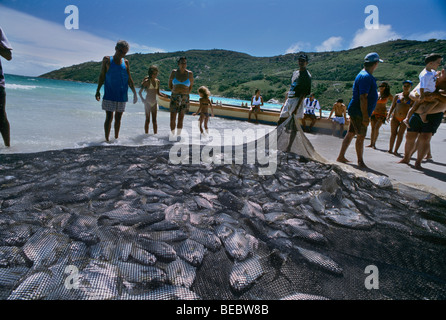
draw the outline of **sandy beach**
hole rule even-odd
[[[336,161],[343,140],[335,136],[307,133],[306,136],[311,142],[318,153],[330,162],[338,165],[345,170],[354,172],[359,175],[364,176],[375,175],[388,177],[396,187],[400,184],[404,184],[446,198],[446,151],[445,147],[446,137],[446,124],[443,123],[431,140],[431,144],[433,159],[422,163],[423,170],[416,170],[414,167],[415,158],[412,158],[410,165],[401,164],[397,163],[401,160],[404,153],[405,138],[399,149],[400,157],[388,153],[390,133],[390,124],[382,125],[377,142],[377,149],[365,148],[364,153],[364,161],[370,169],[369,171],[358,170],[354,145],[354,140],[347,151],[346,158],[352,162],[348,164],[343,164]],[[370,141],[370,127],[364,144],[368,145]]]

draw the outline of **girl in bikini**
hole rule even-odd
[[[157,134],[157,111],[158,107],[156,98],[158,94],[159,95],[164,97],[168,97],[166,95],[160,92],[160,81],[157,77],[159,71],[156,66],[150,66],[148,72],[148,76],[143,79],[139,93],[140,97],[144,104],[145,108],[145,113],[146,117],[144,129],[146,134],[150,133],[149,132],[149,125],[151,116],[152,114],[152,119],[154,134]],[[144,91],[147,93],[145,98],[143,97],[142,92]]]
[[[390,122],[391,128],[391,134],[389,144],[389,148],[388,152],[398,156],[398,150],[402,142],[405,132],[407,128],[403,121],[406,117],[408,113],[414,102],[414,101],[410,99],[410,93],[413,83],[409,80],[405,80],[403,83],[403,91],[395,96],[387,118],[388,122],[391,116],[393,117]],[[395,150],[393,149],[395,141],[396,138]]]
[[[207,134],[208,132],[208,121],[210,116],[214,117],[213,107],[212,103],[210,99],[210,92],[208,88],[204,86],[202,86],[198,89],[198,93],[200,97],[199,101],[200,105],[198,111],[195,113],[193,113],[193,116],[200,114],[199,122],[199,126],[201,134],[205,133],[204,132],[202,127],[203,121],[204,123],[204,127],[206,131]],[[211,109],[211,115],[209,112],[209,106]]]
[[[372,114],[371,119],[371,142],[369,146],[366,146],[376,149],[375,145],[378,137],[380,128],[385,122],[387,118],[387,104],[388,100],[393,100],[393,97],[390,92],[390,85],[386,82],[382,82],[379,87],[379,91],[378,100],[375,109]]]

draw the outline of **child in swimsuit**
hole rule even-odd
[[[148,76],[143,79],[139,93],[140,97],[144,104],[145,108],[145,113],[146,117],[145,124],[145,133],[148,134],[149,130],[150,118],[152,114],[152,119],[154,134],[157,134],[157,111],[158,107],[156,98],[158,94],[159,95],[167,98],[166,94],[160,93],[160,81],[157,77],[159,71],[156,66],[150,66],[148,72]],[[142,92],[146,90],[146,98],[143,97]]]
[[[441,56],[437,54],[432,54],[426,57],[425,62],[426,67],[422,71],[419,76],[420,83],[418,88],[415,94],[420,99],[415,102],[413,106],[409,111],[407,117],[403,121],[405,125],[409,128],[409,122],[412,115],[417,111],[421,119],[424,123],[428,123],[426,119],[428,112],[431,112],[438,104],[438,103],[423,105],[422,109],[418,110],[423,103],[425,99],[425,95],[436,91],[436,81],[439,75],[436,70],[441,64],[442,60]]]
[[[198,89],[198,93],[200,97],[199,102],[200,102],[200,106],[197,112],[192,114],[194,115],[193,116],[200,114],[199,122],[199,126],[201,134],[204,134],[203,130],[202,125],[204,121],[204,127],[206,131],[207,134],[208,132],[208,122],[209,118],[211,115],[209,112],[209,107],[211,108],[212,116],[213,118],[214,116],[213,106],[211,100],[209,99],[210,95],[210,92],[208,88],[204,86],[202,86]]]

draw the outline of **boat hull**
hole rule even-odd
[[[217,105],[213,104],[214,116],[229,119],[248,121],[249,117],[249,107],[244,107],[228,105]],[[280,113],[279,111],[263,110],[258,113],[258,123],[276,126],[278,122]],[[317,119],[312,131],[317,133],[332,134],[333,122],[327,118]],[[169,111],[170,99],[158,96],[157,99],[160,110]],[[196,101],[190,101],[189,115],[190,114],[197,112],[199,108],[199,103]],[[347,122],[344,126],[344,135],[349,124],[348,119]],[[255,115],[251,114],[251,120],[255,120]],[[336,130],[335,134],[338,134],[338,125],[336,125]],[[309,125],[311,121],[306,120],[307,125]]]

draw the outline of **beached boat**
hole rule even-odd
[[[214,116],[230,119],[248,121],[249,117],[249,107],[243,107],[239,106],[222,104],[221,106],[214,103],[213,106],[214,112]],[[258,113],[258,120],[260,124],[277,125],[279,118],[280,112],[273,110],[263,110]],[[332,133],[332,121],[327,118],[317,120],[312,132],[330,134]],[[170,99],[158,96],[157,99],[160,110],[168,111],[169,109]],[[198,111],[199,107],[199,102],[190,100],[190,105],[189,114],[191,114]],[[251,120],[255,122],[255,115],[251,114]],[[349,124],[348,119],[344,129],[347,130]],[[307,120],[307,125],[309,125],[311,121]]]

